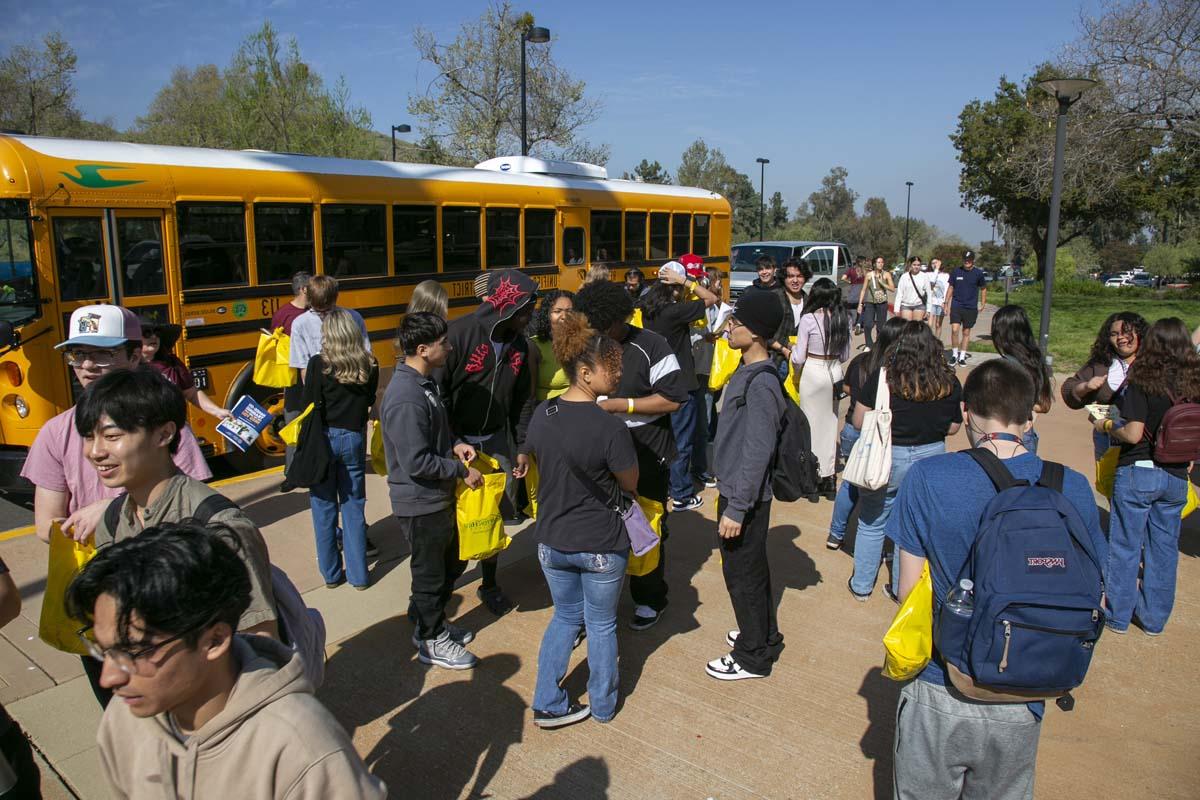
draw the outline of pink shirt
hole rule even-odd
[[[792,352],[792,362],[799,365],[804,363],[808,355],[821,356],[836,355],[839,361],[846,361],[849,357],[849,342],[839,354],[831,354],[827,352],[824,329],[828,312],[823,309],[818,313],[810,313],[802,315],[797,326],[797,340]]]
[[[21,474],[36,486],[68,494],[67,511],[68,515],[99,500],[118,496],[123,489],[104,487],[97,471],[84,455],[84,441],[75,428],[75,408],[73,407],[51,419],[39,432],[24,463]],[[190,428],[185,425],[174,461],[181,471],[198,480],[206,480],[212,476],[197,442]]]

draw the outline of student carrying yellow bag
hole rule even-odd
[[[297,445],[301,428],[304,421],[314,410],[316,404],[310,403],[308,405],[300,415],[279,429],[279,435],[286,445],[294,447]]]
[[[628,559],[626,573],[633,576],[642,576],[650,573],[659,565],[661,545],[656,545],[641,556],[635,556],[631,551]],[[639,496],[637,500],[652,529],[661,537],[661,529],[664,510],[663,504],[647,498]]]
[[[789,359],[787,376],[784,382],[784,388],[789,397],[798,405],[800,404],[800,399],[798,386],[800,375],[796,368],[795,364]],[[792,348],[796,347],[797,337],[792,335],[789,339],[789,346]]]
[[[1113,492],[1113,486],[1117,464],[1120,454],[1120,447],[1114,446],[1107,449],[1096,465],[1096,476],[1095,485],[1096,491],[1111,500]]]
[[[500,505],[504,492],[507,476],[495,459],[482,453],[478,453],[471,465],[483,474],[483,485],[476,489],[469,489],[463,480],[459,479],[456,486],[456,513],[459,541],[459,558],[464,561],[485,559],[507,548],[512,539],[505,534]]]
[[[905,681],[915,677],[928,663],[932,657],[933,619],[933,593],[928,560],[919,580],[897,612],[883,639],[886,650],[884,675],[892,680]]]
[[[39,623],[38,634],[40,639],[56,649],[78,655],[84,655],[88,652],[77,634],[84,624],[68,616],[65,606],[65,598],[68,586],[83,567],[92,559],[96,551],[92,540],[82,545],[66,535],[56,521],[51,527],[49,546],[49,563]]]
[[[1200,493],[1198,493],[1196,485],[1189,481],[1187,498],[1183,509],[1181,513],[1181,518],[1186,518],[1200,506]]]
[[[262,386],[280,388],[284,388],[294,385],[298,378],[298,370],[289,367],[290,345],[290,338],[281,327],[269,333],[264,331],[260,335],[255,356],[253,376],[254,382]]]
[[[731,348],[725,336],[718,336],[714,344],[712,363],[710,367],[708,389],[715,391],[725,387],[740,364],[741,358],[741,352]]]
[[[528,469],[524,479],[528,502],[524,512],[532,519],[536,519],[537,515],[538,499],[538,492],[540,477],[535,459],[531,453],[528,457]]]

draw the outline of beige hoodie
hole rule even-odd
[[[171,732],[165,713],[149,719],[136,718],[117,697],[105,710],[97,737],[102,765],[114,797],[131,799],[228,800],[378,800],[388,795],[384,783],[370,774],[343,728],[314,695],[298,654],[266,637],[238,635],[233,647],[242,669],[224,710],[181,743]]]

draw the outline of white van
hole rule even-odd
[[[840,285],[845,292],[846,286],[839,281],[852,263],[849,249],[845,244],[837,242],[785,241],[766,241],[737,244],[731,248],[730,296],[734,300],[757,278],[756,263],[761,256],[770,256],[780,268],[791,258],[804,259],[813,273],[813,280],[826,276]]]

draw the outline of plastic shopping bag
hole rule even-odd
[[[255,357],[253,377],[254,382],[262,386],[281,388],[292,386],[297,382],[298,371],[288,366],[290,353],[290,338],[281,327],[272,332],[260,334]]]
[[[643,327],[642,308],[635,308],[632,316],[629,321],[630,325],[641,328]]]
[[[528,503],[525,509],[525,513],[532,519],[536,519],[537,515],[538,493],[540,478],[535,458],[531,455],[528,456],[529,463],[528,470],[524,479]]]
[[[61,651],[83,656],[88,651],[77,635],[84,623],[68,616],[65,606],[65,597],[68,586],[82,568],[92,559],[96,551],[93,543],[80,544],[64,534],[57,522],[52,525],[50,535],[48,569],[38,631],[39,638],[51,646]]]
[[[721,389],[726,386],[741,362],[741,353],[731,347],[724,336],[719,336],[714,344],[712,364],[710,368],[708,388],[713,391]]]
[[[784,385],[785,390],[788,396],[798,405],[800,404],[799,385],[800,372],[796,370],[796,366],[789,358],[788,371]],[[795,348],[797,337],[793,336],[788,338],[790,347]]]
[[[459,541],[459,559],[464,560],[483,560],[507,548],[512,539],[505,534],[500,506],[506,484],[507,476],[495,459],[479,452],[471,465],[483,474],[484,484],[476,489],[469,489],[461,478],[456,485],[456,513]]]
[[[1115,473],[1120,453],[1120,447],[1110,447],[1096,463],[1096,474],[1095,487],[1097,492],[1110,499],[1112,498]]]
[[[657,545],[641,556],[635,556],[631,551],[627,564],[626,573],[633,576],[642,576],[650,573],[658,566],[660,559],[661,545]],[[663,504],[647,498],[639,496],[637,500],[653,530],[661,537],[664,508]]]
[[[301,428],[304,421],[314,410],[316,404],[310,403],[301,414],[290,422],[280,428],[279,433],[280,438],[289,446],[295,447],[298,443]]]
[[[372,429],[369,444],[369,452],[371,464],[376,474],[386,478],[388,474],[386,460],[382,430],[382,426],[380,422],[376,421],[372,423]]]
[[[921,577],[896,614],[883,639],[886,650],[884,675],[892,680],[905,681],[915,677],[928,663],[932,657],[933,594],[928,562],[926,562]]]
[[[1181,514],[1181,518],[1186,518],[1200,506],[1200,494],[1198,494],[1197,487],[1189,481],[1188,486],[1188,493],[1186,502]]]

